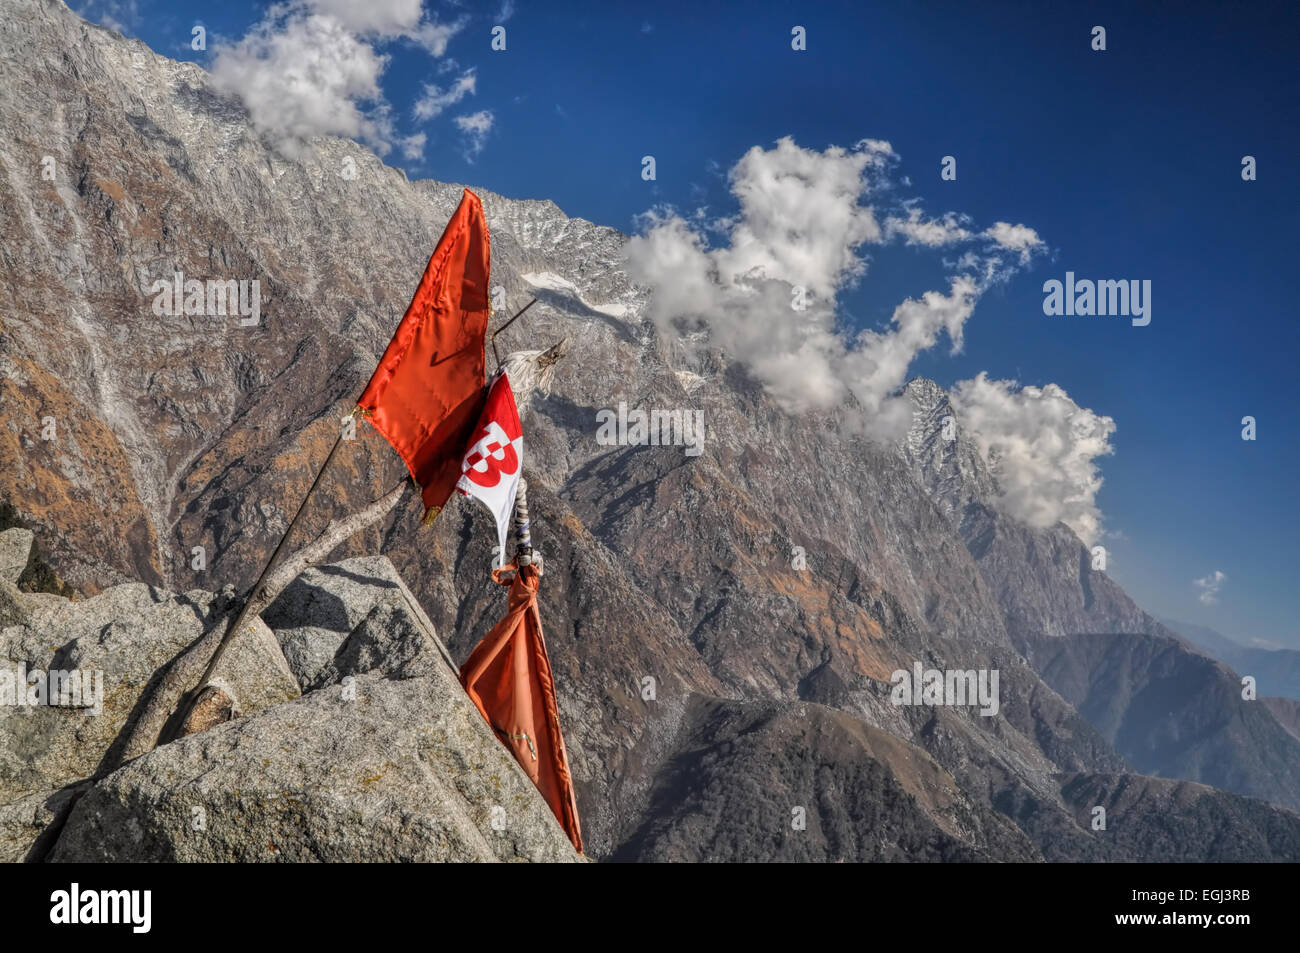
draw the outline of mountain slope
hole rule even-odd
[[[1300,652],[1286,649],[1269,649],[1243,645],[1208,627],[1162,619],[1165,625],[1214,658],[1228,665],[1240,674],[1254,676],[1259,694],[1300,700]]]
[[[1061,638],[1048,637],[1025,641],[1023,650],[1032,665],[1140,771],[1147,774],[1198,781],[1300,810],[1300,772],[1296,768],[1297,741],[1262,700],[1243,700],[1241,681],[1227,667],[1187,650],[1176,640],[1136,634],[1090,634]]]
[[[1104,571],[1092,569],[1092,553],[1064,523],[1038,530],[1017,522],[997,510],[997,479],[959,428],[953,438],[945,441],[941,423],[948,415],[960,423],[960,416],[941,389],[929,381],[913,380],[906,389],[915,407],[913,427],[902,452],[961,535],[1002,608],[1010,640],[1036,670],[1140,772],[1204,782],[1300,810],[1300,746],[1266,704],[1241,699],[1241,681],[1223,666],[1210,663],[1183,638],[1137,606]]]

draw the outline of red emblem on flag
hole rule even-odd
[[[490,389],[471,443],[464,456],[457,487],[462,493],[480,499],[496,518],[503,563],[508,527],[514,507],[522,467],[523,451],[522,430],[513,393],[505,372],[496,377]]]

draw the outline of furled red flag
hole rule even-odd
[[[484,402],[485,372],[484,341],[490,313],[489,293],[490,237],[479,197],[466,189],[428,264],[413,299],[357,405],[400,455],[421,488],[428,518],[433,518],[448,499],[459,477],[463,452]]]
[[[461,493],[479,498],[496,518],[502,563],[505,559],[507,531],[514,507],[522,469],[523,453],[522,430],[513,393],[506,372],[501,372],[494,380],[470,444],[462,462],[462,471],[457,486]]]
[[[513,564],[492,572],[494,581],[509,587],[507,614],[473,651],[461,669],[461,681],[471,699],[541,792],[577,851],[582,852],[582,840],[573,787],[559,721],[555,688],[537,607],[539,572],[534,564],[516,570]],[[505,573],[513,572],[513,578],[503,582]]]

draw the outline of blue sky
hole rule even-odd
[[[1114,419],[1113,454],[1099,458],[1110,573],[1150,612],[1213,627],[1242,641],[1258,639],[1298,648],[1297,425],[1295,251],[1297,126],[1299,13],[1283,4],[747,4],[731,12],[716,4],[435,4],[425,1],[424,22],[459,26],[440,51],[437,36],[373,36],[365,40],[388,58],[379,77],[388,112],[389,162],[416,176],[466,183],[518,198],[552,198],[566,213],[633,232],[639,215],[656,206],[735,214],[726,174],[748,149],[788,136],[809,151],[886,139],[898,156],[890,177],[931,216],[956,209],[981,229],[998,221],[1030,225],[1045,244],[1031,264],[982,296],[964,327],[964,351],[954,355],[945,341],[918,356],[909,370],[949,386],[980,373],[1032,385],[1059,384],[1077,404]],[[91,18],[113,23],[161,53],[209,65],[214,46],[239,41],[265,17],[264,4],[145,3],[74,4]],[[839,318],[849,329],[884,328],[898,302],[944,285],[942,255],[895,243],[866,249],[867,275],[839,295]],[[1151,280],[1152,322],[1135,328],[1123,317],[1045,317],[1042,284],[1069,270],[1081,278]],[[413,115],[428,83],[446,93],[467,74],[475,87],[426,120]],[[458,121],[487,112],[492,121],[477,150]],[[190,27],[207,27],[209,51],[190,50]],[[957,180],[940,181],[940,158],[957,158]],[[1258,439],[1241,440],[1241,417],[1257,419]],[[506,51],[490,49],[492,26],[506,27]],[[656,181],[641,178],[641,156],[656,156]],[[807,28],[807,50],[790,49],[794,25]],[[1212,600],[1193,582],[1223,574]],[[1241,160],[1256,157],[1258,180],[1242,181]],[[1090,49],[1093,26],[1106,27],[1106,51]],[[405,155],[401,143],[423,132],[422,148]]]

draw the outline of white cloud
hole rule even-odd
[[[629,240],[625,252],[632,277],[653,289],[649,315],[665,333],[707,327],[711,344],[747,367],[784,409],[792,411],[840,409],[850,397],[856,406],[855,424],[883,440],[902,435],[911,416],[908,406],[897,394],[916,355],[936,344],[942,332],[960,349],[963,327],[984,287],[982,274],[955,274],[946,291],[931,291],[897,305],[888,328],[847,337],[836,328],[836,293],[860,281],[867,269],[863,248],[896,237],[934,244],[928,223],[948,232],[964,228],[954,212],[927,223],[905,208],[882,229],[868,198],[888,195],[887,169],[895,156],[888,142],[865,139],[849,150],[833,147],[820,152],[803,148],[786,137],[770,149],[754,147],[732,168],[728,180],[740,206],[735,218],[689,222],[674,212],[647,214],[643,233]],[[710,249],[705,235],[719,233],[723,243]],[[806,308],[795,308],[800,288],[806,292]]]
[[[882,233],[871,208],[859,203],[867,184],[863,173],[881,164],[881,144],[863,144],[851,151],[833,146],[822,153],[800,148],[788,137],[779,141],[774,149],[751,148],[729,173],[732,191],[741,204],[739,217],[730,231],[730,246],[712,253],[721,282],[734,286],[756,279],[774,279],[807,288],[819,297],[831,298],[841,285],[863,275],[867,265],[855,252],[863,243],[879,241]]]
[[[1034,252],[1043,248],[1044,244],[1034,229],[1020,224],[1014,225],[999,221],[984,232],[985,236],[993,240],[999,247],[1020,253],[1022,262],[1027,263]]]
[[[413,160],[418,159],[422,157],[427,138],[425,133],[418,133],[410,136],[399,139],[398,144],[404,157]]]
[[[366,141],[384,155],[391,147],[382,117],[362,109],[363,102],[378,103],[382,97],[378,81],[387,59],[347,30],[336,20],[329,16],[291,14],[282,19],[267,18],[236,44],[216,48],[211,71],[216,87],[241,96],[255,127],[290,154],[296,154],[309,138],[324,135],[338,135]]]
[[[1095,460],[1115,452],[1109,441],[1116,428],[1114,420],[1081,407],[1057,384],[1020,387],[1015,381],[991,380],[984,373],[955,385],[950,396],[962,428],[971,436],[996,475],[1003,495],[998,504],[1009,514],[1035,527],[1046,528],[1063,521],[1089,546],[1102,536],[1102,520],[1095,498],[1103,483]]]
[[[396,144],[408,158],[418,157],[417,136],[399,136],[379,82],[389,60],[376,45],[399,38],[408,38],[441,56],[448,40],[462,27],[462,21],[448,25],[425,19],[420,0],[371,0],[363,5],[337,0],[293,0],[269,7],[266,16],[236,43],[220,42],[214,44],[211,71],[215,87],[242,99],[257,130],[289,156],[300,155],[306,142],[315,136],[338,135],[363,141],[385,156]]]
[[[483,110],[478,112],[456,117],[455,122],[457,126],[465,136],[466,142],[466,159],[470,161],[482,151],[487,136],[493,127],[494,123],[494,114],[489,110]]]
[[[908,299],[895,308],[889,328],[882,332],[866,330],[859,334],[853,348],[844,353],[836,369],[845,379],[849,389],[867,414],[867,431],[892,441],[905,433],[911,423],[912,407],[910,401],[896,392],[908,379],[908,369],[917,355],[935,346],[941,332],[946,332],[955,353],[961,349],[964,325],[973,312],[979,295],[977,283],[967,274],[952,278],[948,293],[930,290],[917,299]]]
[[[362,3],[355,0],[306,0],[306,5],[312,12],[331,16],[344,28],[357,34],[402,35],[418,28],[423,15],[422,0],[366,0]]]
[[[297,0],[312,12],[335,18],[346,30],[361,36],[383,39],[406,38],[425,48],[436,57],[444,56],[449,41],[466,25],[466,18],[462,17],[450,24],[424,18],[423,0]]]
[[[413,30],[402,34],[424,48],[435,57],[443,56],[450,41],[465,26],[466,20],[462,18],[452,23],[442,23],[434,21],[425,21]]]
[[[972,236],[962,225],[961,217],[951,212],[938,219],[924,219],[919,208],[911,208],[906,218],[891,217],[886,220],[885,233],[887,238],[904,237],[908,245],[918,245],[928,247],[939,247],[967,240]]]
[[[1198,598],[1203,605],[1210,606],[1217,604],[1219,590],[1228,577],[1221,571],[1215,570],[1205,577],[1193,581],[1194,588],[1200,590]]]
[[[1046,247],[1035,230],[1027,226],[998,222],[977,235],[950,227],[968,221],[967,217],[948,213],[943,219],[930,222],[921,221],[918,226],[935,239],[935,244],[951,244],[984,239],[987,247],[981,250],[967,249],[952,267],[980,276],[981,292],[996,284],[1006,281],[1030,263],[1035,255],[1045,251]],[[934,225],[949,226],[943,236],[934,229]],[[940,237],[947,238],[943,243],[936,240]],[[922,242],[913,242],[909,236],[909,244]]]
[[[830,408],[843,400],[846,392],[836,366],[846,348],[834,331],[833,298],[838,288],[862,276],[866,264],[855,252],[861,244],[880,240],[880,229],[871,208],[858,202],[865,190],[864,172],[881,161],[881,151],[864,145],[851,150],[833,148],[821,153],[800,148],[786,137],[772,149],[753,148],[732,168],[729,179],[741,208],[737,218],[693,225],[674,213],[646,215],[646,233],[629,240],[625,252],[633,278],[654,288],[650,315],[662,329],[707,324],[713,344],[746,365],[782,405],[792,410]],[[709,250],[703,233],[720,230],[730,240],[727,246]],[[801,312],[792,307],[796,287],[806,292],[807,308]]]
[[[414,106],[414,116],[420,120],[428,120],[436,117],[449,107],[458,103],[467,95],[476,93],[476,70],[471,68],[464,73],[450,86],[445,89],[435,84],[425,84],[420,97]]]
[[[864,140],[852,149],[807,150],[786,137],[770,149],[753,148],[730,170],[729,181],[740,208],[733,218],[685,218],[671,210],[650,212],[624,248],[630,275],[653,291],[647,314],[664,333],[699,340],[691,331],[707,330],[706,343],[744,366],[786,411],[838,411],[871,438],[890,441],[907,432],[913,407],[899,392],[916,357],[947,337],[954,352],[961,349],[965,327],[981,295],[995,283],[1006,280],[1046,246],[1032,228],[999,221],[985,231],[972,230],[969,217],[953,211],[925,218],[913,200],[898,202],[887,176],[895,156],[887,141]],[[996,472],[1004,495],[998,504],[1011,515],[1039,528],[1064,522],[1090,544],[1104,532],[1096,498],[1102,483],[1096,460],[1112,452],[1113,420],[1078,406],[1060,386],[1025,387],[981,375],[954,388],[953,400],[963,427]],[[951,272],[946,290],[932,290],[898,304],[887,327],[846,336],[837,323],[836,295],[864,278],[869,246],[895,240],[926,249],[973,244],[947,266]],[[889,207],[882,228],[872,202]],[[806,289],[806,308],[795,308],[799,289]]]

